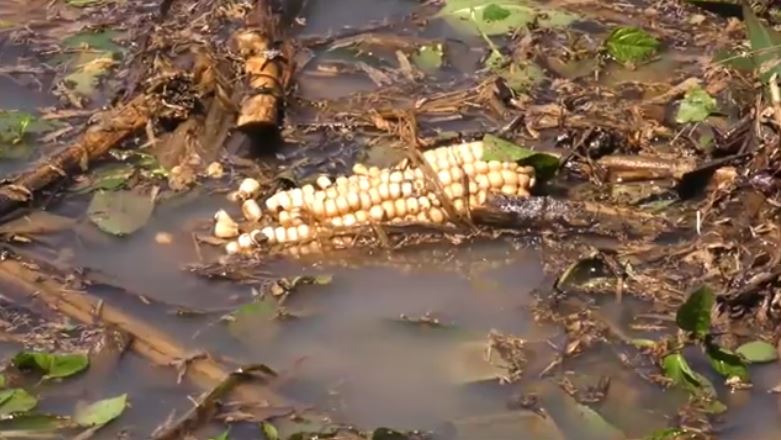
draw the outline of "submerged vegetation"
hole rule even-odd
[[[781,434],[774,405],[781,386],[779,355],[781,72],[781,9],[772,1],[676,0],[609,2],[507,0],[341,1],[204,0],[153,5],[81,0],[26,4],[0,0],[0,168],[0,238],[0,329],[4,367],[0,380],[0,438],[408,439],[646,439],[776,438]]]

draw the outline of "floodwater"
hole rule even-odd
[[[574,440],[595,438],[583,429],[584,419],[571,415],[573,403],[551,382],[538,377],[551,360],[564,340],[561,329],[533,322],[533,290],[553,281],[542,272],[541,251],[530,241],[505,240],[468,242],[459,246],[425,246],[391,254],[354,255],[303,262],[281,260],[267,267],[272,276],[332,275],[331,284],[299,286],[285,306],[301,318],[279,323],[247,313],[228,323],[222,317],[253,298],[252,287],[221,281],[208,281],[183,269],[187,264],[213,261],[219,253],[205,245],[197,251],[191,234],[198,224],[208,220],[216,209],[229,205],[225,198],[196,189],[188,195],[159,205],[148,225],[128,238],[113,238],[99,232],[85,217],[87,196],[70,196],[53,208],[56,213],[79,219],[79,228],[44,238],[33,252],[64,265],[97,271],[114,286],[91,287],[91,292],[166,331],[186,347],[247,363],[264,363],[277,370],[292,372],[292,378],[279,390],[288,397],[333,412],[341,420],[360,426],[431,430],[443,433],[455,426],[460,440],[527,438],[559,438],[529,419],[527,412],[508,409],[508,403],[520,393],[536,393],[563,437]],[[131,353],[103,380],[104,388],[94,389],[87,378],[42,386],[39,393],[49,398],[44,410],[57,412],[82,399],[89,401],[127,391],[132,405],[121,418],[96,434],[94,438],[114,438],[123,430],[133,438],[144,438],[174,410],[184,411],[198,391],[186,384],[177,386],[173,369],[152,366]],[[686,397],[648,384],[620,362],[615,350],[593,349],[564,366],[576,384],[593,383],[603,375],[612,379],[606,400],[597,406],[604,418],[631,438],[639,438],[666,426]],[[720,398],[730,407],[721,426],[723,439],[767,439],[779,437],[778,398],[767,392],[780,378],[776,365],[751,368],[755,390],[731,392],[718,386]],[[421,2],[401,0],[312,0],[305,2],[303,35],[323,35],[408,13]],[[485,367],[483,347],[491,330],[522,338],[529,347],[527,373],[520,382],[507,386],[490,379],[497,371]],[[312,76],[308,66],[299,92],[311,99],[335,98],[376,88],[369,79]],[[0,108],[31,111],[52,103],[49,90],[20,85],[14,78],[0,74]],[[643,81],[666,77],[671,69],[686,69],[686,57],[673,54],[630,74],[610,69],[602,80],[606,87],[626,80]],[[641,305],[628,300],[621,304],[602,299],[604,317],[633,336],[645,336],[628,329]],[[454,45],[459,55],[446,75],[472,74],[481,53],[467,45]],[[415,32],[427,38],[455,38],[456,32],[436,20]],[[231,439],[259,438],[256,425],[232,428]],[[13,63],[16,55],[0,33],[0,63]],[[429,315],[445,325],[441,328],[409,321]],[[197,434],[204,439],[225,429],[216,422]],[[160,233],[172,234],[172,244],[158,244],[154,238]],[[171,312],[184,308],[202,312],[185,318]],[[341,56],[320,52],[310,63]],[[24,164],[0,164],[0,171],[7,172]],[[137,294],[152,300],[150,305],[138,300]],[[3,356],[10,356],[14,349],[2,349]]]

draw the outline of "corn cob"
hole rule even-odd
[[[473,142],[437,148],[423,153],[423,159],[433,172],[434,187],[427,180],[427,176],[423,169],[409,166],[405,161],[387,170],[355,163],[352,176],[339,176],[333,182],[326,176],[317,177],[315,184],[278,192],[263,201],[264,208],[255,200],[261,187],[256,180],[249,178],[242,181],[238,190],[230,197],[241,203],[241,212],[252,228],[240,234],[240,228],[223,209],[215,216],[214,234],[221,238],[238,238],[226,246],[227,253],[235,253],[250,249],[262,243],[277,244],[310,244],[297,249],[308,249],[300,253],[316,252],[320,248],[317,239],[321,230],[326,229],[392,222],[414,222],[432,224],[441,224],[451,221],[440,196],[444,196],[457,214],[462,216],[469,208],[483,206],[489,193],[498,193],[526,197],[535,182],[534,169],[511,162],[485,161],[483,142]]]

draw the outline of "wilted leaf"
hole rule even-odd
[[[442,67],[444,56],[443,44],[437,44],[421,46],[415,54],[411,57],[412,61],[417,67],[426,72],[434,72]]]
[[[122,236],[131,234],[144,226],[150,218],[154,209],[154,199],[149,195],[139,194],[131,190],[115,191],[116,192],[100,191],[95,193],[87,210],[87,214],[91,221],[104,231],[113,235]]]
[[[710,331],[711,315],[711,310],[715,301],[715,297],[709,287],[703,286],[691,294],[687,300],[678,310],[676,314],[676,324],[682,329],[693,333],[698,337],[702,338]]]
[[[386,168],[396,164],[407,157],[405,151],[399,148],[395,148],[386,144],[377,144],[363,150],[360,154],[360,161],[368,166],[376,166],[380,168]]]
[[[771,362],[778,359],[778,351],[773,345],[759,340],[746,343],[740,346],[736,349],[736,353],[744,358],[748,363],[758,363]]]
[[[104,425],[120,416],[125,409],[127,402],[127,394],[123,394],[116,397],[101,400],[80,408],[76,409],[73,418],[76,423],[85,427],[100,426]]]
[[[446,357],[445,362],[451,380],[456,383],[461,384],[466,384],[487,381],[496,381],[497,379],[506,375],[509,367],[500,359],[487,359],[486,354],[487,341],[483,340],[469,341],[455,345],[451,355]]]
[[[44,379],[55,378],[64,378],[78,373],[87,368],[89,364],[89,360],[87,356],[83,354],[53,354],[42,352],[22,351],[13,358],[13,365],[21,369],[34,369],[44,373]]]
[[[752,51],[751,53],[755,68],[762,81],[768,82],[774,73],[781,74],[781,35],[773,29],[761,23],[749,6],[744,3],[743,8],[743,16],[751,46]]]
[[[483,160],[489,161],[492,160],[516,162],[520,164],[532,166],[535,170],[538,181],[543,181],[552,177],[558,169],[559,165],[559,159],[554,156],[525,148],[519,146],[513,143],[492,135],[488,134],[483,137],[484,151]]]
[[[83,96],[89,96],[93,94],[100,78],[106,74],[111,67],[117,63],[117,58],[122,54],[122,49],[111,40],[118,34],[114,32],[86,32],[75,35],[64,40],[63,46],[77,53],[69,56],[60,55],[53,60],[55,64],[67,64],[68,73],[63,79],[64,84],[76,93]],[[76,0],[80,2],[89,0]]]
[[[504,79],[509,87],[513,90],[520,93],[527,91],[531,87],[541,82],[544,78],[544,72],[538,65],[530,61],[525,62],[511,62],[506,65],[492,69],[498,75]]]
[[[705,393],[706,395],[715,396],[715,390],[711,382],[699,373],[693,371],[685,359],[681,354],[672,354],[664,357],[662,365],[665,376],[671,379],[674,384],[688,390],[694,394]]]
[[[684,98],[681,102],[676,115],[676,122],[682,124],[692,122],[702,122],[712,113],[716,110],[717,104],[716,100],[700,87],[691,89],[686,93]]]
[[[748,381],[749,376],[747,368],[741,357],[734,353],[709,342],[706,345],[706,353],[710,363],[714,370],[726,378],[737,377],[743,381]]]
[[[513,29],[524,27],[537,19],[540,27],[565,27],[578,19],[577,15],[567,12],[531,5],[527,0],[448,0],[438,15],[454,27],[464,32],[475,34],[483,33],[487,35],[496,35],[503,34]]]
[[[635,27],[618,27],[606,39],[605,44],[608,54],[621,63],[636,63],[647,60],[656,54],[660,46],[659,41],[642,29]]]
[[[11,414],[19,413],[23,413],[35,408],[38,402],[36,398],[23,389],[16,389],[0,390],[0,418]]]

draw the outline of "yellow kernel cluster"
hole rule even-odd
[[[483,205],[490,192],[526,197],[535,180],[533,168],[521,166],[515,163],[483,160],[484,148],[482,141],[437,148],[423,153],[423,159],[431,170],[409,166],[406,161],[395,167],[384,169],[356,164],[350,176],[338,176],[333,183],[327,176],[319,176],[315,183],[276,193],[260,203],[256,200],[261,185],[254,179],[244,179],[232,197],[241,204],[242,216],[254,226],[249,232],[241,233],[239,225],[222,209],[215,216],[214,234],[221,238],[237,238],[226,246],[226,252],[234,253],[250,249],[261,243],[280,244],[315,242],[321,229],[326,229],[392,222],[410,222],[441,224],[451,220],[440,196],[444,196],[457,214],[464,214],[469,208]],[[268,220],[265,226],[260,226],[261,220]]]

